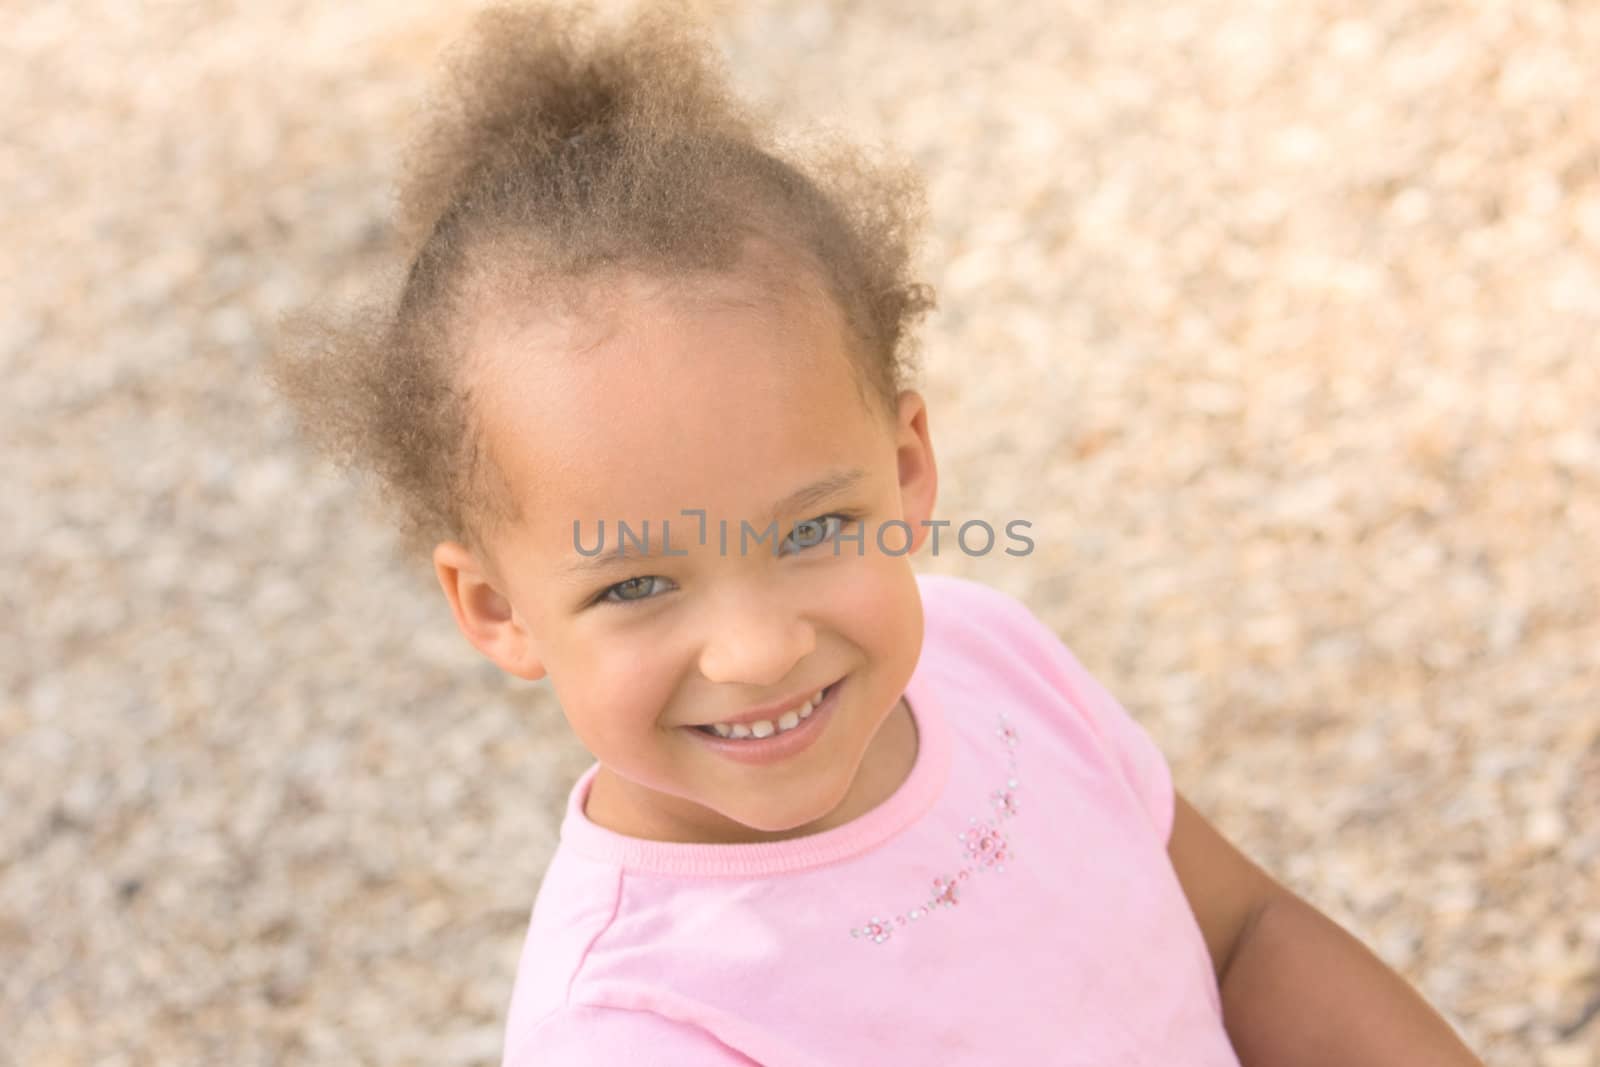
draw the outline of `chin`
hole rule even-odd
[[[843,803],[846,790],[836,797],[810,796],[805,802],[779,810],[771,808],[758,812],[746,812],[735,820],[750,829],[765,833],[785,833],[805,829],[823,821]]]
[[[751,830],[768,834],[786,833],[802,829],[818,821],[826,815],[826,811],[814,811],[809,809],[802,812],[791,811],[777,812],[746,813],[734,820]]]

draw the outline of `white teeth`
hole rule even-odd
[[[811,697],[809,701],[798,710],[799,716],[802,720],[809,717],[818,705],[823,701],[824,690],[820,690]]]
[[[819,691],[796,708],[786,712],[774,723],[768,719],[746,724],[709,724],[709,729],[724,738],[763,738],[795,728],[802,721],[810,717],[825,695],[825,689]]]

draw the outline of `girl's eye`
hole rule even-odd
[[[779,548],[802,551],[830,541],[838,536],[846,522],[852,521],[853,515],[833,513],[797,523]],[[656,594],[670,588],[670,580],[659,576],[637,576],[612,585],[601,591],[594,602],[620,604],[635,603],[653,599]],[[791,554],[781,550],[779,554]]]
[[[791,544],[800,551],[831,540],[837,536],[848,516],[840,514],[830,514],[799,522],[783,543],[786,547]]]
[[[653,587],[651,583],[662,583],[666,580],[657,576],[641,576],[625,580],[603,590],[599,598],[600,602],[623,603],[630,603],[649,599]]]

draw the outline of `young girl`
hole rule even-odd
[[[504,1062],[529,1065],[1160,1064],[1476,1064],[1441,1018],[1373,954],[1234,850],[1174,789],[1166,762],[1144,731],[1023,603],[975,581],[917,574],[909,558],[939,532],[929,413],[910,383],[910,329],[932,299],[909,275],[919,188],[911,177],[838,150],[807,157],[785,147],[729,96],[712,50],[672,8],[654,4],[622,26],[542,9],[485,14],[414,154],[400,201],[411,269],[385,312],[326,330],[278,364],[277,378],[326,445],[381,475],[431,559],[456,622],[473,646],[513,676],[550,680],[568,723],[597,761],[575,784],[535,906],[510,1005]]]

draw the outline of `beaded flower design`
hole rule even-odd
[[[959,843],[956,861],[959,866],[932,880],[930,894],[915,905],[888,918],[875,915],[861,926],[851,929],[850,935],[877,944],[887,941],[898,927],[903,927],[939,910],[956,906],[960,901],[963,888],[974,874],[1003,873],[1012,856],[1011,845],[999,825],[1018,814],[1016,795],[1019,786],[1016,762],[1017,733],[1003,712],[998,714],[999,726],[994,732],[1006,746],[1007,776],[1003,787],[993,790],[989,795],[991,811],[986,818],[970,817],[968,828],[956,835]]]

